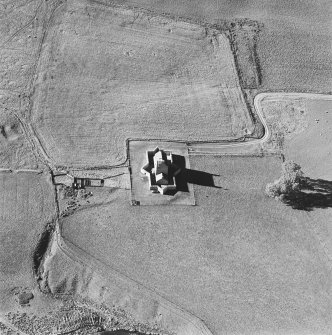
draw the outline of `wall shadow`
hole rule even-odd
[[[285,203],[295,209],[307,211],[311,211],[317,208],[332,208],[332,181],[330,181],[319,179],[313,179],[306,177],[301,180],[300,191],[293,192],[284,196],[282,200]]]
[[[184,180],[188,183],[204,186],[208,187],[221,188],[221,187],[215,185],[213,176],[217,176],[217,175],[209,173],[202,171],[189,169],[185,169],[182,173],[182,176]]]
[[[172,193],[173,195],[177,193],[177,191],[185,192],[189,192],[188,184],[186,180],[184,178],[183,173],[186,169],[186,161],[184,156],[173,154],[173,162],[177,167],[181,168],[181,172],[175,177],[177,188],[177,190]]]
[[[202,171],[189,169],[186,168],[186,161],[184,156],[173,154],[173,162],[177,167],[181,168],[181,172],[175,177],[177,186],[177,190],[172,193],[173,195],[177,193],[177,191],[185,192],[189,192],[188,183],[204,186],[218,188],[222,188],[215,185],[213,177],[218,175],[216,175]]]

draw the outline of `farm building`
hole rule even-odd
[[[157,147],[152,151],[147,151],[146,154],[148,163],[142,167],[141,172],[148,177],[149,183],[149,189],[154,193],[158,193],[165,194],[171,191],[176,191],[176,181],[175,177],[180,173],[180,169],[173,163],[173,157],[171,152],[167,151],[161,150]]]
[[[74,177],[66,173],[59,173],[61,174],[57,174],[53,175],[53,181],[54,185],[61,185],[72,186],[72,185],[74,182]]]
[[[54,175],[53,178],[53,183],[56,185],[64,185],[69,186],[75,189],[78,189],[88,187],[100,187],[104,186],[104,179],[90,178],[85,178],[75,177],[69,174],[65,173],[59,173],[61,174]]]
[[[76,178],[75,176],[73,184],[73,188],[78,189],[88,187],[100,187],[104,186],[104,180],[102,179],[84,178]]]

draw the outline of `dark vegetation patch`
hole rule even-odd
[[[21,306],[28,305],[30,301],[31,300],[35,297],[34,296],[32,292],[23,292],[18,295],[18,301]]]
[[[262,72],[257,50],[257,45],[259,33],[263,26],[256,21],[245,19],[241,20],[237,20],[228,24],[230,42],[236,65],[241,86],[244,89],[256,89],[262,84]]]
[[[25,307],[23,306],[28,306],[30,302],[34,297],[34,294],[32,293],[30,288],[26,287],[25,288],[21,287],[13,287],[15,288],[11,289],[11,293],[15,296],[16,300],[20,306]]]
[[[54,225],[52,224],[47,224],[40,236],[35,249],[33,253],[33,269],[36,276],[40,275],[39,274],[39,270],[40,266],[45,254],[46,253],[50,242],[52,238],[52,234],[54,230]]]

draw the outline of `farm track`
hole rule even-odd
[[[289,93],[277,92],[275,93],[261,93],[255,96],[254,100],[254,104],[255,112],[259,118],[259,122],[263,125],[264,129],[264,134],[261,138],[253,139],[247,137],[248,141],[239,142],[217,143],[209,143],[189,145],[189,151],[190,155],[221,155],[225,154],[225,149],[232,148],[236,149],[243,148],[247,148],[250,155],[250,149],[262,144],[268,141],[271,135],[271,132],[265,119],[262,110],[262,103],[264,100],[275,101],[281,101],[287,99],[308,99],[313,100],[317,99],[326,100],[332,100],[332,95],[321,94],[301,93]],[[227,154],[232,154],[228,152]],[[244,154],[243,152],[240,154]]]
[[[30,123],[25,122],[18,114],[14,113],[14,114],[16,118],[19,122],[21,126],[24,133],[25,137],[28,141],[32,150],[32,151],[37,159],[39,161],[46,166],[51,170],[54,169],[54,165],[53,165],[51,160],[46,153],[36,134],[33,129],[33,128]]]

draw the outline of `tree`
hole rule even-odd
[[[301,166],[292,161],[285,161],[282,166],[282,175],[279,179],[272,183],[267,184],[265,191],[268,196],[281,200],[286,196],[300,191],[301,184],[304,179],[304,175],[301,170]]]

